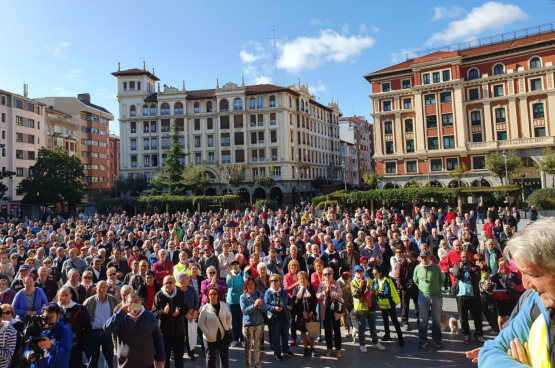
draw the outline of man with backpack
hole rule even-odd
[[[401,322],[403,325],[403,331],[410,331],[408,314],[410,309],[410,300],[412,299],[414,305],[416,318],[419,318],[418,299],[418,288],[413,279],[414,271],[419,262],[417,254],[412,250],[397,264],[396,275],[396,281],[398,289],[401,291]]]

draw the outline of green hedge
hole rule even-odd
[[[329,200],[321,202],[316,206],[317,211],[318,210],[324,210],[325,207],[334,206],[334,207],[337,206],[338,202],[339,201],[334,200]]]
[[[267,199],[263,199],[256,201],[257,202],[253,205],[258,209],[260,209],[264,206],[267,208],[272,209],[273,211],[277,210],[277,206],[275,202],[275,201]]]
[[[555,189],[551,188],[541,189],[537,190],[529,196],[527,201],[529,206],[535,205],[539,209],[555,209]]]
[[[178,196],[162,195],[160,196],[148,196],[121,198],[114,198],[102,200],[96,204],[96,208],[99,213],[106,214],[121,209],[128,211],[128,213],[134,213],[136,207],[137,213],[143,213],[166,212],[167,207],[170,212],[190,210],[195,211],[200,203],[201,210],[205,210],[214,206],[219,206],[225,208],[233,208],[237,207],[241,197],[237,195],[209,196]]]
[[[311,203],[316,206],[320,203],[325,201],[328,200],[328,196],[326,195],[324,196],[320,196],[314,197],[311,199]]]

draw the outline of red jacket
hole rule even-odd
[[[461,258],[460,253],[458,253],[454,250],[452,250],[440,261],[439,265],[443,272],[449,272],[449,269],[454,267],[454,265],[461,262]],[[455,277],[450,273],[449,273],[451,280],[452,285],[455,285],[457,281]],[[468,253],[470,256],[470,260],[471,262],[475,262],[474,257],[472,253]]]
[[[172,261],[167,260],[163,262],[159,261],[157,261],[153,266],[153,270],[155,273],[158,282],[163,283],[164,276],[173,275],[173,270],[174,266]]]
[[[492,228],[496,225],[493,223],[485,223],[483,226],[482,230],[487,232],[490,239],[492,239],[494,238]]]
[[[450,213],[448,213],[445,217],[445,222],[450,225],[451,225],[452,220],[455,219],[456,219],[456,214],[452,212]]]

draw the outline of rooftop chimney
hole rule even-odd
[[[28,97],[28,84],[24,84],[24,97]]]
[[[84,102],[89,103],[90,103],[90,94],[88,93],[81,93],[83,94],[78,94],[78,99]]]
[[[118,62],[118,73],[120,70],[120,62]]]
[[[143,70],[146,71],[146,63],[147,62],[143,61]]]

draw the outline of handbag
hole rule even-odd
[[[343,301],[339,300],[332,299],[331,301],[330,308],[334,313],[342,314],[345,313],[345,309]]]
[[[218,314],[216,314],[217,317],[221,325],[224,329],[224,332],[223,341],[227,343],[227,344],[231,344],[234,340],[234,335],[232,330],[231,329],[227,330],[223,324]]]
[[[368,290],[364,292],[363,299],[363,303],[370,308],[372,307],[373,299],[373,292]]]
[[[492,293],[493,295],[493,299],[496,300],[509,300],[509,298],[507,290],[499,289],[494,289]]]
[[[305,325],[309,338],[315,338],[320,336],[321,330],[320,322],[316,321],[305,321]]]

